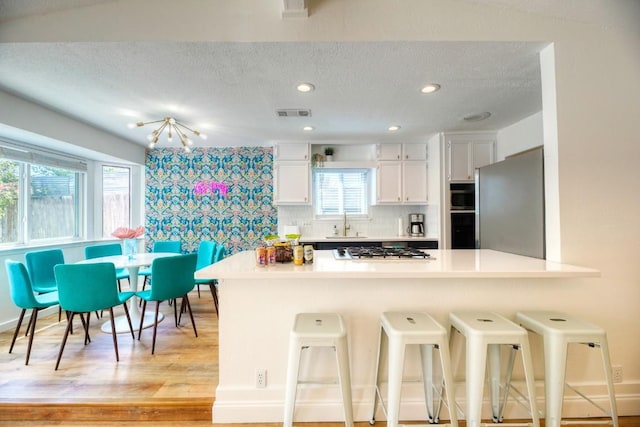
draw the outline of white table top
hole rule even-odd
[[[257,266],[255,259],[255,251],[241,252],[195,272],[195,279],[287,279],[302,280],[310,278],[337,279],[367,279],[384,278],[409,279],[432,278],[555,278],[582,277],[601,277],[598,270],[485,249],[478,250],[427,250],[433,259],[425,260],[336,260],[330,250],[314,250],[314,263],[299,266],[292,263],[278,263],[272,266]]]
[[[151,253],[138,253],[131,259],[127,256],[123,255],[107,256],[88,259],[76,262],[80,264],[85,263],[94,263],[109,262],[114,264],[116,268],[125,268],[147,266],[152,264],[155,259],[159,258],[180,255],[176,253],[166,252],[155,252]]]

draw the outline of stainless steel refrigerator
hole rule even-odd
[[[477,169],[475,178],[476,216],[476,248],[490,249],[544,259],[545,255],[544,179],[543,150],[541,147],[518,154],[496,163]]]

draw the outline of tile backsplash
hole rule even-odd
[[[370,237],[393,237],[398,236],[399,229],[398,222],[401,217],[404,226],[405,234],[408,227],[408,214],[413,213],[421,213],[425,214],[426,237],[437,237],[438,230],[430,229],[430,209],[426,206],[419,206],[399,205],[397,206],[371,206],[368,219],[348,218],[347,223],[351,226],[348,235],[362,235]],[[333,220],[325,219],[314,219],[313,206],[278,206],[278,233],[284,236],[284,227],[288,225],[298,226],[303,237],[323,237],[332,235],[336,225],[340,234],[343,221],[341,217]]]

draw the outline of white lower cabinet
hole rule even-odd
[[[274,204],[278,205],[289,204],[311,204],[310,189],[310,163],[307,161],[284,161],[284,162],[274,162]]]
[[[427,169],[427,163],[420,161],[394,162],[389,161],[379,162],[376,171],[376,185],[375,204],[423,204],[428,202]]]

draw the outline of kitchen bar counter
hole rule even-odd
[[[448,314],[455,310],[491,310],[512,318],[518,310],[564,310],[566,301],[582,297],[585,282],[601,276],[597,270],[486,250],[429,250],[433,260],[399,260],[377,261],[335,260],[331,251],[314,251],[314,264],[298,266],[290,263],[264,267],[255,266],[255,251],[241,252],[196,272],[196,278],[219,279],[219,378],[213,409],[213,421],[221,423],[253,423],[282,422],[289,336],[294,317],[299,312],[336,312],[342,315],[348,328],[354,416],[357,421],[368,421],[371,416],[374,376],[378,343],[380,314],[385,311],[412,310],[427,312],[444,325],[448,325]],[[295,419],[299,422],[341,421],[343,414],[338,387],[299,387]],[[335,357],[331,350],[313,349],[313,358],[303,355],[300,374],[306,379],[334,379],[336,374]],[[401,417],[408,419],[424,419],[423,390],[419,384],[408,383],[402,389]],[[418,377],[420,362],[418,351],[407,351],[405,373],[410,377]],[[527,414],[521,405],[508,405],[504,418],[513,419],[527,418]],[[257,369],[266,370],[266,388],[255,387]],[[456,386],[457,402],[464,407],[464,388],[462,382]],[[521,377],[515,373],[513,382],[520,386]],[[383,413],[378,413],[375,419],[384,420]]]
[[[324,278],[328,279],[341,278],[368,279],[393,278],[405,279],[434,278],[552,278],[571,277],[599,277],[600,273],[596,270],[485,249],[479,250],[427,250],[431,257],[425,260],[399,259],[335,260],[332,251],[314,251],[314,264],[298,266],[291,263],[279,263],[267,267],[255,265],[255,252],[251,251],[242,252],[197,272],[195,277],[199,279],[217,278],[222,279],[287,279],[300,280],[314,278]]]

